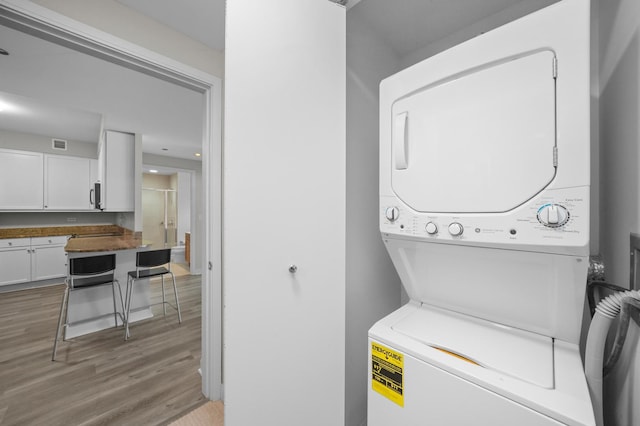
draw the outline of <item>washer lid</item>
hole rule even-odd
[[[554,388],[553,371],[553,340],[548,337],[428,306],[423,304],[420,308],[391,327],[394,331],[432,347],[487,368],[545,388]]]
[[[545,50],[491,64],[456,75],[447,80],[432,83],[394,102],[391,113],[392,142],[391,181],[393,190],[400,199],[416,211],[438,213],[488,213],[508,211],[522,204],[544,189],[553,179],[556,171],[555,86],[555,56],[553,52]]]

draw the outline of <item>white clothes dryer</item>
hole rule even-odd
[[[382,81],[380,93],[380,227],[383,239],[411,302],[377,323],[369,331],[369,367],[368,425],[593,425],[594,419],[579,352],[588,262],[589,222],[590,83],[589,78],[589,3],[582,0],[564,0],[454,47]]]

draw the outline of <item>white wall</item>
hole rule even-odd
[[[400,282],[381,239],[378,222],[379,204],[379,136],[379,84],[382,79],[398,71],[398,58],[358,17],[358,9],[354,8],[347,13],[347,176],[346,307],[347,311],[346,334],[346,375],[345,379],[346,399],[345,426],[360,426],[366,421],[367,396],[366,391],[371,382],[367,374],[367,331],[377,321],[400,306]]]
[[[639,127],[640,109],[639,101],[640,81],[640,37],[638,33],[640,26],[640,3],[636,0],[600,0],[599,17],[600,36],[599,41],[600,71],[600,128],[601,204],[601,227],[602,231],[601,248],[606,267],[607,279],[619,285],[627,286],[629,274],[629,234],[640,232],[640,177],[638,164],[640,157],[640,131]]]
[[[68,140],[66,151],[58,150],[52,148],[52,141],[53,136],[49,137],[26,133],[21,133],[5,130],[0,130],[0,148],[28,151],[59,155],[80,157],[98,159],[97,143]]]
[[[623,286],[629,286],[629,234],[640,232],[640,173],[639,168],[640,150],[640,4],[637,0],[594,0],[594,9],[598,14],[600,149],[600,221],[601,237],[600,246],[605,264],[607,281]],[[631,321],[632,334],[626,345],[625,353],[617,371],[613,373],[614,381],[609,380],[605,389],[605,418],[609,425],[622,425],[640,424],[640,409],[638,403],[640,388],[640,350],[637,337],[637,327]]]
[[[601,218],[600,211],[600,138],[600,124],[599,99],[600,95],[599,66],[599,17],[598,4],[599,0],[592,0],[591,5],[591,53],[590,62],[591,86],[590,91],[591,105],[591,156],[590,160],[591,172],[591,183],[590,192],[591,198],[590,221],[590,255],[601,255],[600,238],[600,222]]]
[[[285,426],[344,425],[345,401],[344,377],[345,371],[346,191],[345,106],[345,11],[341,6],[323,0],[279,0],[275,1],[236,0],[227,2],[226,38],[225,134],[223,274],[224,278],[224,339],[225,425],[233,426],[268,424]],[[289,272],[292,264],[298,266],[295,273]]]
[[[559,0],[525,0],[504,9],[497,13],[489,16],[426,46],[421,47],[400,58],[400,67],[403,69],[454,46],[498,27],[558,1]]]
[[[0,227],[5,228],[44,227],[50,226],[81,225],[108,225],[117,223],[117,213],[109,213],[96,211],[96,212],[6,212],[0,213]]]
[[[191,232],[191,174],[184,172],[177,172],[177,187],[176,185],[178,201],[178,210],[177,214],[178,218],[177,229],[177,238],[178,246],[185,242],[185,233]]]
[[[141,46],[218,77],[223,77],[224,69],[224,54],[190,38],[181,33],[113,0],[33,0],[33,2],[76,20]]]

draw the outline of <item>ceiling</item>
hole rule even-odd
[[[0,129],[64,139],[97,143],[102,119],[106,129],[142,134],[143,152],[196,160],[195,153],[201,151],[202,139],[204,98],[202,94],[168,82],[67,48],[0,25],[0,47],[10,52],[8,56],[0,56],[0,116]]]
[[[57,138],[93,142],[97,142],[101,120],[105,120],[103,128],[143,134],[143,152],[195,160],[194,153],[201,151],[203,95],[180,86],[139,73],[5,27],[0,26],[0,47],[10,51],[10,56],[0,56],[0,110],[0,129],[28,132]],[[400,58],[506,9],[519,9],[514,13],[504,15],[511,19],[557,1],[551,0],[350,0],[347,6],[350,14],[363,20]],[[218,50],[224,49],[224,16],[225,0],[183,0],[179,2],[151,0],[114,0]]]

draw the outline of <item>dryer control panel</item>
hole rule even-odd
[[[380,227],[381,233],[434,242],[515,248],[520,245],[523,250],[545,251],[572,254],[578,254],[588,246],[589,218],[589,187],[546,190],[522,205],[508,212],[487,214],[477,213],[454,214],[450,213],[425,213],[417,212],[404,204],[399,198],[391,196],[381,197]]]

